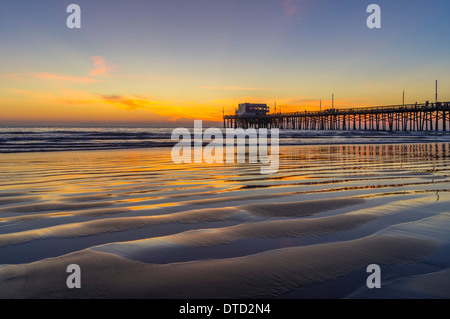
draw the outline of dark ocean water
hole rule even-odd
[[[171,140],[171,135],[174,128],[150,128],[146,127],[136,128],[97,127],[93,128],[77,127],[5,127],[0,129],[0,153],[59,151],[88,150],[114,149],[172,147],[179,140]],[[305,131],[281,130],[279,144],[284,145],[317,145],[340,144],[379,144],[402,143],[423,143],[450,142],[450,132],[396,132],[374,131]]]

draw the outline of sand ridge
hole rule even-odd
[[[207,260],[161,265],[147,264],[130,260],[107,253],[86,250],[55,258],[43,260],[29,264],[7,266],[0,269],[0,289],[2,298],[228,298],[265,298],[278,296],[296,289],[314,285],[337,278],[355,270],[362,269],[372,263],[387,265],[417,262],[437,249],[437,245],[433,241],[411,237],[373,236],[362,239],[303,247],[285,248],[237,258]],[[83,272],[82,289],[69,290],[65,285],[67,264],[79,264]]]
[[[224,208],[216,208],[192,210],[164,215],[149,216],[127,217],[108,218],[78,223],[60,225],[0,235],[0,247],[22,243],[42,238],[55,237],[71,237],[88,236],[108,232],[122,231],[132,229],[145,227],[151,225],[170,223],[202,223],[216,221],[221,221],[244,210],[249,212],[258,216],[273,216],[284,217],[288,216],[292,217],[296,215],[300,217],[332,209],[336,206],[338,208],[358,204],[364,202],[364,199],[354,198],[342,198],[340,199],[331,199],[324,201],[309,201],[294,203],[281,203],[262,205],[257,204]]]

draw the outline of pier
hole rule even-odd
[[[433,103],[428,102],[421,104],[412,104],[372,107],[356,108],[333,108],[321,111],[302,111],[287,113],[257,113],[249,114],[241,113],[234,115],[223,115],[223,122],[224,128],[274,128],[300,130],[361,130],[384,131],[446,131],[450,129],[450,102],[437,102]]]

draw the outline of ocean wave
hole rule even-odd
[[[0,128],[0,153],[60,151],[116,149],[137,148],[172,147],[176,142],[171,140],[172,128]],[[314,145],[337,144],[364,144],[368,143],[377,144],[400,143],[437,142],[450,142],[450,132],[397,132],[375,131],[307,131],[283,130],[280,133],[279,145]]]

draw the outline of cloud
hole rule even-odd
[[[102,95],[101,97],[105,102],[130,110],[142,109],[154,106],[160,102],[155,100],[151,97],[132,96],[110,95]]]
[[[283,8],[284,17],[286,17],[288,18],[293,16],[297,14],[299,11],[301,3],[305,1],[303,0],[281,0],[281,4]]]
[[[124,79],[137,80],[144,81],[165,82],[175,82],[186,81],[183,79],[178,77],[170,76],[162,76],[153,74],[141,75],[118,74],[115,74],[115,78],[120,79]]]
[[[20,89],[9,89],[9,91],[28,97],[34,100],[43,100],[47,101],[54,100],[55,98],[55,94],[47,90],[41,90],[37,91]]]
[[[94,65],[94,68],[91,70],[89,75],[91,76],[95,76],[102,75],[108,73],[111,69],[110,65],[109,65],[104,57],[100,56],[92,56],[90,58]]]
[[[36,79],[50,81],[56,81],[66,83],[89,83],[98,82],[98,79],[95,78],[95,76],[104,75],[112,70],[104,57],[98,56],[89,57],[93,63],[94,67],[87,76],[77,76],[60,74],[45,72],[41,72],[18,74],[13,74],[9,73],[3,75],[10,78],[24,76],[32,77]]]
[[[285,99],[280,101],[277,104],[283,108],[283,111],[292,112],[310,110],[318,110],[320,106],[320,99]],[[334,108],[345,108],[366,107],[372,105],[373,99],[360,97],[358,98],[344,98],[334,99]],[[322,109],[326,109],[331,108],[332,102],[331,98],[326,99],[322,99]]]
[[[260,88],[244,87],[237,87],[239,86],[233,87],[216,87],[206,86],[202,86],[201,89],[214,90],[261,90],[264,88]]]
[[[87,91],[75,90],[69,88],[61,87],[57,87],[50,90],[35,90],[13,89],[8,90],[29,98],[35,103],[43,103],[47,105],[51,105],[57,103],[61,105],[66,104],[76,105],[87,104],[100,104],[104,102],[93,94]]]
[[[95,82],[98,80],[88,77],[79,77],[75,76],[63,75],[56,74],[44,72],[40,72],[36,73],[26,74],[28,76],[35,77],[33,78],[44,80],[52,80],[64,82],[79,83],[90,83]]]
[[[110,104],[116,107],[130,111],[144,110],[150,112],[163,118],[167,121],[174,121],[190,119],[196,119],[201,118],[205,120],[212,121],[220,120],[222,108],[214,107],[210,104],[202,104],[163,100],[159,100],[153,97],[144,95],[102,95],[98,98],[104,103]]]

